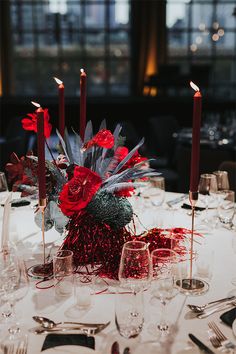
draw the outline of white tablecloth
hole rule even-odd
[[[232,247],[232,240],[236,235],[235,231],[229,231],[221,225],[217,225],[208,232],[203,232],[205,237],[201,239],[201,246],[195,242],[194,246],[200,251],[206,249],[214,251],[214,260],[212,265],[213,273],[208,292],[200,296],[185,296],[180,294],[172,300],[168,308],[168,319],[174,323],[179,316],[179,329],[172,347],[171,352],[176,354],[182,348],[186,347],[188,340],[188,333],[193,333],[211,348],[207,333],[209,320],[215,320],[223,331],[236,343],[236,338],[229,327],[219,321],[219,316],[223,311],[216,313],[205,319],[199,319],[192,315],[186,305],[188,303],[200,304],[229,295],[236,288],[231,283],[231,279],[236,273],[236,256]],[[110,325],[102,332],[95,336],[96,350],[103,354],[110,354],[110,349],[113,342],[118,340],[122,354],[125,345],[132,348],[131,354],[138,353],[142,343],[156,340],[155,336],[150,335],[150,324],[157,323],[160,316],[160,305],[154,306],[150,304],[150,290],[145,291],[145,321],[143,330],[137,339],[126,340],[118,334],[114,320],[114,294],[110,293],[116,290],[114,286],[110,286],[107,293],[92,295],[93,305],[87,312],[81,313],[81,317],[73,320],[80,321],[97,321],[102,322],[111,321]],[[73,297],[59,303],[55,301],[53,288],[45,290],[36,289],[34,280],[30,281],[30,289],[26,297],[18,303],[16,309],[22,313],[22,323],[26,329],[37,325],[32,319],[32,315],[42,315],[57,321],[72,320],[68,315],[69,310],[74,303]],[[34,222],[34,209],[30,206],[12,209],[11,213],[10,236],[12,241],[16,242],[18,249],[27,261],[33,264],[42,257],[41,234],[39,229]],[[150,200],[136,199],[131,200],[139,217],[137,221],[137,231],[141,232],[144,228],[159,227],[172,227],[176,226],[190,228],[192,218],[187,214],[187,210],[176,207],[172,209],[167,209],[165,204],[161,207],[151,206]],[[40,353],[45,336],[29,334],[29,341],[28,354],[35,354]],[[52,228],[46,235],[47,251],[53,242],[59,238],[59,234]],[[145,343],[146,353],[157,352],[157,345],[151,349],[151,344]],[[178,196],[174,193],[166,193],[166,201]],[[200,230],[201,216],[196,216],[196,228]],[[3,207],[0,211],[0,220],[2,220]],[[194,353],[193,349],[189,352]]]

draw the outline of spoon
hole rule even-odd
[[[232,297],[223,298],[218,300],[212,301],[204,305],[196,305],[190,304],[186,305],[190,308],[190,310],[196,313],[199,313],[203,312],[206,308],[211,306],[211,305],[223,302],[232,300],[236,298],[235,296],[230,296]]]
[[[98,328],[104,325],[105,324],[99,323],[90,323],[72,322],[67,321],[65,322],[59,322],[57,323],[52,320],[45,317],[39,316],[33,316],[32,318],[44,328],[47,329],[51,329],[56,327],[62,324],[70,324],[77,325],[90,328],[98,327]]]
[[[33,334],[40,334],[56,332],[61,332],[79,330],[81,334],[82,333],[89,335],[93,335],[98,333],[100,332],[107,327],[110,323],[110,321],[106,323],[105,323],[95,327],[95,326],[92,327],[90,323],[90,327],[88,326],[81,326],[83,325],[68,327],[56,327],[52,328],[36,327],[32,328],[28,331],[35,333]]]

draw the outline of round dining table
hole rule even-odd
[[[36,354],[40,353],[47,334],[34,334],[28,330],[38,325],[32,317],[37,315],[49,318],[56,322],[70,321],[104,323],[110,321],[109,325],[101,332],[94,335],[95,343],[94,354],[112,354],[111,348],[114,342],[118,342],[120,354],[127,352],[127,346],[131,354],[172,353],[200,353],[199,349],[189,338],[189,333],[193,334],[212,350],[216,352],[209,339],[209,321],[214,321],[231,341],[236,344],[236,337],[231,328],[220,320],[220,315],[233,307],[224,308],[205,318],[201,319],[189,309],[188,304],[196,304],[200,305],[232,295],[236,295],[236,287],[231,282],[232,277],[236,275],[236,217],[233,221],[234,227],[229,228],[220,222],[217,216],[217,208],[213,205],[208,211],[211,218],[211,225],[204,225],[204,211],[196,212],[195,221],[195,231],[200,234],[194,236],[193,247],[195,254],[206,257],[210,271],[205,274],[198,274],[193,260],[193,277],[198,277],[208,284],[209,288],[202,295],[188,295],[184,292],[180,292],[168,303],[166,317],[169,323],[173,325],[173,333],[164,339],[158,335],[157,325],[161,314],[161,304],[159,300],[152,301],[152,284],[143,292],[144,302],[144,320],[142,332],[135,338],[127,339],[120,335],[115,323],[115,303],[116,293],[120,291],[119,281],[97,277],[94,287],[91,306],[84,310],[74,313],[75,299],[74,295],[60,300],[56,299],[52,280],[39,283],[39,279],[30,278],[30,284],[29,289],[25,297],[16,303],[16,311],[22,331],[28,335],[28,354]],[[149,196],[136,196],[129,198],[135,212],[134,217],[137,234],[155,228],[171,229],[177,227],[191,229],[191,210],[182,207],[183,203],[188,204],[188,194],[178,202],[170,204],[167,203],[183,195],[166,191],[163,204],[158,205],[157,198],[154,193]],[[9,231],[9,239],[16,247],[18,255],[24,259],[28,267],[43,261],[42,233],[34,221],[35,213],[35,208],[32,201],[30,205],[11,208]],[[53,254],[63,241],[63,236],[52,228],[45,233],[46,254]],[[0,342],[5,343],[9,338],[7,331],[7,324],[3,318],[0,322]],[[77,353],[88,353],[79,345]],[[3,219],[3,205],[0,209],[0,223]],[[212,258],[208,259],[209,254]]]

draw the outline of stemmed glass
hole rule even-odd
[[[202,200],[205,205],[205,216],[204,223],[209,224],[208,214],[209,204],[215,201],[216,197],[216,193],[218,189],[216,176],[213,174],[209,174],[205,173],[207,174],[201,174],[199,184],[199,194],[200,200]]]
[[[117,294],[116,309],[116,325],[119,332],[123,337],[129,338],[137,336],[142,329],[143,321],[143,314],[142,291],[150,285],[152,274],[150,255],[148,247],[148,244],[142,241],[137,241],[135,240],[126,242],[123,247],[121,257],[118,276],[122,290],[122,292],[126,292],[126,295],[122,293],[122,306],[119,306],[121,298],[119,293]],[[127,294],[126,290],[131,292],[125,306],[124,301]]]
[[[15,335],[20,333],[21,331],[20,325],[16,319],[17,318],[15,310],[15,303],[23,298],[28,293],[29,283],[27,271],[24,261],[16,255],[15,251],[10,249],[6,249],[1,251],[0,257],[0,290],[1,298],[3,306],[7,306],[7,310],[3,308],[2,315],[6,320],[9,324],[8,331],[11,336],[11,339],[13,339]]]
[[[165,313],[166,311],[166,305],[179,293],[182,284],[181,275],[180,262],[180,258],[177,253],[170,249],[160,248],[152,251],[151,256],[152,265],[153,271],[153,293],[154,299],[158,299],[161,303],[162,307],[162,310],[160,322],[155,329],[156,334],[160,336],[166,335],[170,333],[170,326],[167,321]]]
[[[121,287],[129,289],[135,294],[145,289],[150,283],[152,274],[151,267],[150,255],[147,242],[141,241],[133,240],[135,241],[129,241],[124,244],[122,251],[120,263],[118,276],[120,283]]]

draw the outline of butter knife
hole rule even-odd
[[[193,334],[189,333],[189,338],[197,345],[201,352],[208,354],[214,354],[214,352],[209,348],[195,336]]]

